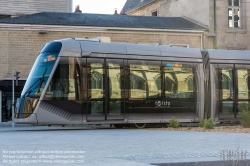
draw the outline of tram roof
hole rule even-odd
[[[63,48],[64,47],[71,47],[71,49],[74,44],[74,47],[80,43],[81,45],[82,56],[86,55],[90,55],[92,53],[113,54],[108,57],[114,57],[112,58],[120,57],[122,57],[118,55],[122,55],[124,59],[125,57],[123,56],[127,56],[127,58],[132,57],[137,59],[146,58],[146,59],[159,60],[162,58],[166,58],[166,57],[174,59],[178,58],[182,61],[189,61],[202,62],[202,56],[199,48],[190,48],[176,47],[164,46],[141,44],[122,43],[114,42],[96,42],[98,41],[92,39],[86,40],[86,39],[81,41],[72,39],[64,39],[60,41],[63,43]],[[74,42],[78,42],[75,45]],[[186,59],[190,59],[188,60],[184,60]],[[67,43],[67,45],[65,44],[64,43]],[[71,43],[70,45],[68,44]]]
[[[216,62],[216,60],[224,60],[224,62],[230,63],[234,63],[235,61],[244,60],[250,61],[250,51],[246,50],[228,50],[212,49],[207,49],[209,50],[205,50],[203,54],[207,54],[205,55],[208,56],[208,60],[209,58],[211,62]],[[225,61],[226,60],[228,61]]]

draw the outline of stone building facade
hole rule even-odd
[[[79,38],[105,36],[110,37],[112,42],[121,42],[145,44],[190,47],[203,49],[203,44],[204,32],[207,31],[204,27],[198,25],[198,29],[193,29],[185,30],[185,26],[180,24],[191,23],[191,26],[197,25],[184,19],[180,19],[187,22],[181,22],[177,25],[172,25],[167,23],[167,25],[179,27],[178,29],[162,29],[155,27],[148,27],[138,23],[141,28],[135,28],[122,27],[122,22],[128,20],[135,19],[139,22],[142,22],[148,25],[147,21],[148,17],[136,18],[124,15],[125,16],[104,15],[65,13],[44,13],[28,16],[23,16],[27,18],[18,17],[9,19],[6,22],[4,19],[0,20],[0,64],[3,68],[0,74],[0,79],[5,78],[11,78],[11,70],[17,70],[21,72],[21,77],[26,78],[35,60],[36,56],[39,52],[42,46],[47,42],[58,39],[67,38]],[[93,26],[75,26],[81,22],[78,22],[78,15],[79,19],[83,19],[90,24],[97,24]],[[22,21],[26,19],[34,24],[23,24],[26,22],[17,22],[20,20]],[[50,24],[50,21],[45,18],[53,16],[57,17],[51,20],[51,25],[44,25],[46,24]],[[104,20],[102,24],[95,20],[98,17],[104,17],[99,20]],[[63,25],[57,25],[59,19],[64,18],[61,24]],[[35,19],[39,18],[38,23],[34,22],[33,18]],[[76,17],[75,23],[71,22],[74,17]],[[177,18],[173,18],[174,22],[178,22]],[[116,24],[117,25],[111,28],[112,24]],[[68,17],[68,19],[71,23],[66,22]],[[162,20],[160,20],[155,22],[156,24]],[[132,22],[133,26],[137,26]],[[84,19],[79,17],[84,16]],[[94,19],[93,23],[90,22]],[[114,22],[110,22],[111,19]],[[41,23],[43,25],[37,25]],[[182,26],[184,29],[180,29]]]
[[[62,31],[51,31],[47,34],[39,34],[37,30],[0,30],[0,65],[1,67],[0,78],[11,78],[11,74],[12,70],[21,71],[21,77],[25,79],[28,75],[37,55],[44,44],[49,41],[58,39],[67,38],[80,38],[91,37],[106,36],[110,37],[112,42],[118,42],[139,43],[146,44],[144,43],[153,44],[169,45],[184,44],[182,45],[194,48],[201,48],[201,38],[202,38],[200,34],[188,34],[179,32],[175,33],[169,32],[131,32],[127,31],[123,32],[115,31],[99,31],[93,32],[88,30],[79,32],[70,31],[66,32]],[[193,42],[189,43],[191,39]]]
[[[42,12],[46,11],[59,12],[72,12],[72,0],[52,0],[54,1],[48,0],[39,1],[37,0],[7,0],[9,1],[4,0],[0,0],[0,18],[9,17],[15,17],[17,16],[30,14]]]
[[[182,0],[145,0],[135,3],[135,1],[127,0],[126,4],[125,4],[123,9],[127,15],[132,15],[151,16],[156,15],[160,17],[183,17],[198,24],[205,26],[209,29],[204,36],[204,49],[216,48],[219,49],[250,50],[250,41],[248,40],[250,36],[250,3],[246,0]]]

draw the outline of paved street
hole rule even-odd
[[[28,126],[16,126],[14,129],[9,126],[0,126],[0,165],[6,166],[11,165],[37,165],[41,166],[60,165],[85,165],[89,166],[104,165],[118,165],[141,166],[154,164],[167,163],[192,162],[201,161],[211,161],[250,159],[250,134],[228,133],[198,132],[180,131],[175,131],[139,129],[116,129],[105,126],[80,126],[76,127],[70,126],[66,127]]]

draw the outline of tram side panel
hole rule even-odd
[[[164,66],[164,80],[165,78],[164,87],[165,85],[164,94],[164,98],[168,101],[169,105],[168,107],[164,109],[163,118],[166,123],[172,118],[178,119],[181,122],[191,122],[196,120],[200,118],[201,111],[202,107],[202,89],[201,84],[202,82],[198,79],[202,79],[202,75],[199,70],[200,68],[200,64],[183,62],[163,62]]]
[[[127,82],[127,87],[129,91],[128,98],[129,98],[127,106],[128,117],[128,121],[132,123],[161,123],[163,120],[163,111],[160,105],[164,103],[167,105],[167,101],[162,98],[162,91],[163,89],[162,82],[161,61],[154,61],[140,60],[142,61],[134,60],[128,60],[128,76],[129,78]]]
[[[181,122],[185,122],[198,121],[203,115],[204,94],[203,71],[202,64],[187,63],[183,62],[181,63],[165,61],[160,62],[146,62],[148,61],[137,62],[129,61],[130,76],[129,103],[128,109],[129,113],[129,121],[141,123],[146,122],[152,122],[156,123],[163,122],[167,122],[173,117],[177,119]]]
[[[116,118],[126,120],[123,122],[136,123],[159,123],[165,121],[166,122],[174,116],[181,121],[187,121],[189,122],[195,120],[196,116],[200,117],[203,102],[202,93],[202,73],[202,64],[193,65],[193,63],[189,64],[181,64],[173,63],[165,62],[163,66],[161,61],[151,61],[125,60],[119,64],[111,62],[107,59],[102,61],[106,63],[106,68],[103,68],[102,64],[86,58],[88,69],[82,69],[87,73],[83,73],[85,82],[83,93],[88,94],[86,101],[87,103],[87,113],[83,111],[83,121],[105,120],[105,114],[107,114],[106,120],[116,119]],[[108,83],[105,89],[105,85],[104,81],[107,76]],[[107,112],[105,112],[105,106],[107,106]]]

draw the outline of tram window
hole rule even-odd
[[[79,98],[80,82],[80,75],[79,60],[71,57],[72,58],[61,58],[59,63],[54,74],[47,90],[45,94],[45,99],[67,100],[74,100]]]
[[[89,79],[89,85],[91,88],[92,89],[102,89],[103,87],[103,81],[102,74],[100,72],[93,70],[91,73],[91,79]]]
[[[88,97],[92,99],[98,99],[103,98],[104,94],[104,61],[105,60],[101,59],[88,58],[87,60],[87,64],[88,82]]]
[[[214,65],[214,66],[217,71],[216,75],[214,76],[218,78],[218,85],[219,95],[220,99],[234,99],[235,95],[234,90],[234,74],[234,68],[232,64],[216,64],[218,65]]]
[[[227,73],[232,73],[232,69],[231,71],[222,70],[223,74],[222,72],[222,79],[221,77],[222,81],[221,79],[222,83],[222,89],[225,90],[229,90],[231,86],[230,86],[232,83],[231,78],[227,76]]]
[[[109,83],[109,93],[110,99],[121,99],[122,93],[121,89],[124,89],[124,83],[123,66],[123,60],[115,60],[109,59],[105,62],[107,62],[108,75]]]
[[[237,78],[238,94],[238,99],[250,99],[250,69],[249,65],[237,65],[236,63],[235,67],[237,72]]]
[[[164,68],[164,75],[165,97],[168,98],[194,98],[194,92],[195,88],[194,81],[194,71],[193,64],[172,63],[167,62],[163,62]]]
[[[129,65],[130,73],[130,97],[136,99],[155,98],[160,98],[161,96],[161,81],[160,62],[154,62],[142,61],[140,62],[131,60],[127,63],[131,64]]]

